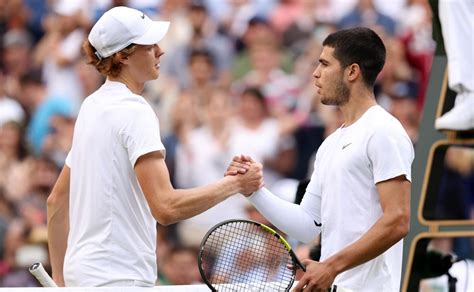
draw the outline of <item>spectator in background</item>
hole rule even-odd
[[[260,88],[264,98],[270,116],[278,119],[282,127],[285,126],[284,134],[290,134],[306,120],[307,116],[307,109],[301,109],[300,97],[301,83],[293,74],[284,72],[280,67],[281,53],[278,44],[275,40],[270,38],[256,42],[249,48],[249,54],[251,65],[251,70],[246,73],[241,79],[237,80],[233,83],[234,92],[240,93],[246,88],[253,87]]]
[[[26,146],[24,132],[24,128],[18,123],[14,121],[10,121],[4,123],[0,125],[0,188],[4,188],[8,175],[14,166],[22,162],[26,158],[28,154],[28,150]]]
[[[60,114],[55,114],[50,118],[49,127],[50,130],[44,140],[42,152],[48,157],[53,160],[56,165],[60,167],[64,164],[66,157],[72,146],[72,141],[75,119],[70,116],[59,113]]]
[[[172,107],[170,112],[172,132],[164,138],[163,142],[167,150],[166,163],[169,168],[171,181],[176,185],[176,170],[177,172],[176,157],[178,144],[182,143],[186,144],[187,139],[189,132],[202,125],[201,107],[197,103],[197,99],[189,92],[184,91],[180,93]]]
[[[337,24],[338,28],[342,29],[345,28],[350,28],[360,26],[365,26],[373,28],[377,26],[383,28],[383,30],[391,36],[395,35],[396,31],[396,24],[395,20],[388,16],[382,13],[376,8],[374,4],[374,0],[358,0],[358,2],[353,10],[342,18]]]
[[[269,35],[267,40],[263,39],[252,44],[248,49],[250,64],[250,70],[241,78],[233,83],[236,92],[242,92],[242,89],[250,87],[260,87],[269,106],[270,114],[274,115],[280,111],[289,111],[293,110],[297,102],[299,81],[292,75],[287,73],[281,69],[281,53],[277,42]]]
[[[1,266],[4,266],[3,271],[4,274],[0,278],[0,287],[37,287],[38,283],[27,270],[28,265],[31,261],[28,257],[33,256],[37,256],[37,260],[42,260],[47,262],[47,254],[43,246],[43,252],[37,249],[33,250],[29,249],[28,243],[29,239],[28,238],[31,230],[24,221],[20,219],[17,219],[10,223],[4,242],[5,246],[4,255],[1,261]]]
[[[151,16],[152,19],[167,19],[172,24],[169,29],[169,35],[162,42],[163,51],[170,52],[179,47],[186,46],[192,37],[193,31],[191,21],[188,16],[189,14],[190,0],[163,0],[161,1],[157,1],[156,8],[154,15]],[[161,65],[163,72],[168,72],[170,66],[175,66],[168,60],[163,60]],[[171,58],[171,54],[169,54],[168,59]]]
[[[293,138],[288,131],[288,124],[271,116],[268,102],[260,89],[256,87],[251,87],[244,90],[240,96],[236,99],[237,107],[237,114],[235,126],[233,125],[229,143],[232,155],[237,155],[240,153],[245,153],[264,165],[265,171],[264,177],[266,185],[271,188],[272,184],[284,176],[288,175],[292,172],[294,165],[295,151]]]
[[[0,126],[7,122],[13,121],[21,124],[21,123],[25,122],[25,113],[21,105],[17,100],[12,98],[7,95],[5,85],[6,87],[6,77],[3,68],[0,67],[0,110],[1,108],[0,115]]]
[[[82,91],[86,97],[99,88],[101,84],[105,81],[102,75],[96,71],[94,67],[86,63],[83,57],[75,64],[75,70],[79,80]]]
[[[257,16],[250,19],[247,27],[242,36],[236,39],[236,46],[237,54],[232,66],[232,76],[234,81],[240,79],[251,70],[253,69],[250,53],[252,47],[267,43],[278,44],[279,38],[267,19]],[[281,57],[278,61],[277,65],[285,71],[291,71],[292,66],[292,62],[290,58],[283,47],[277,46]]]
[[[426,93],[428,88],[429,76],[435,47],[435,43],[432,38],[432,30],[431,26],[432,20],[432,13],[427,0],[408,0],[406,6],[401,12],[403,16],[400,19],[400,39],[405,48],[406,56],[404,56],[417,74],[415,77],[418,84],[418,88],[416,96],[418,110],[421,112],[423,107]]]
[[[208,51],[212,57],[215,73],[212,78],[217,80],[218,85],[226,87],[230,84],[230,71],[234,54],[233,45],[229,38],[219,32],[215,23],[211,20],[206,7],[201,1],[195,0],[190,2],[189,6],[188,15],[191,27],[191,35],[187,42],[175,47],[171,51],[170,58],[164,64],[164,72],[168,73],[179,81],[181,88],[187,88],[191,82],[189,73],[184,75],[182,69],[186,67],[190,63],[190,59],[192,52],[197,50],[202,51]]]
[[[248,0],[234,0],[228,2],[227,9],[223,10],[225,11],[219,15],[220,19],[220,23],[224,31],[226,31],[229,36],[234,39],[238,39],[242,37],[246,30],[250,20],[257,16],[262,16],[257,8],[258,4],[254,1]]]
[[[216,75],[218,74],[215,67],[214,57],[211,52],[205,49],[195,49],[190,52],[187,66],[189,78],[188,84],[184,88],[187,92],[192,92],[193,96],[197,99],[197,105],[202,109],[213,92],[218,87]]]
[[[325,1],[317,0],[301,0],[301,8],[298,15],[294,20],[282,33],[282,45],[290,50],[292,55],[297,57],[301,54],[307,51],[312,42],[316,42],[320,45],[325,36],[333,29],[333,25],[328,17],[325,16],[327,12],[325,9],[327,8]],[[308,74],[304,77],[307,78]]]
[[[31,119],[27,131],[28,142],[34,155],[39,155],[42,153],[44,140],[51,129],[50,126],[50,118],[56,114],[72,117],[73,115],[73,104],[71,100],[55,96],[49,95],[47,88],[41,76],[40,72],[35,70],[28,73],[21,77],[20,81],[21,89],[18,97],[31,116]]]
[[[203,109],[204,122],[201,127],[191,130],[187,134],[178,145],[176,152],[176,167],[175,178],[176,186],[180,188],[188,188],[206,184],[221,178],[228,163],[236,153],[240,153],[243,149],[239,150],[241,143],[236,144],[232,137],[235,132],[234,117],[231,107],[231,101],[229,96],[225,91],[215,90],[204,100]],[[184,245],[198,245],[207,231],[218,222],[235,218],[246,218],[245,207],[246,199],[239,195],[230,198],[202,213],[180,223],[178,227],[180,237]]]
[[[4,190],[2,185],[0,185],[0,280],[9,268],[6,264],[4,260],[5,246],[5,242],[6,234],[8,230],[11,221],[15,214],[15,205],[11,201],[6,198]]]
[[[446,152],[444,164],[437,198],[436,208],[431,219],[444,220],[465,220],[474,219],[474,156],[474,149],[468,147],[450,146]],[[464,257],[468,256],[468,252],[464,251],[460,254]]]
[[[33,61],[36,66],[41,66],[48,95],[52,95],[67,99],[73,102],[75,112],[77,110],[84,96],[77,73],[75,70],[75,64],[79,60],[81,49],[81,45],[85,37],[85,32],[82,26],[84,21],[82,11],[80,6],[81,2],[77,1],[59,0],[54,7],[54,13],[50,14],[45,21],[45,34],[38,43],[33,53]]]
[[[302,13],[304,7],[301,0],[280,0],[272,9],[269,14],[269,20],[276,32],[280,35],[290,27],[299,17]],[[314,12],[312,9],[310,12]]]
[[[2,58],[5,76],[4,83],[5,92],[10,95],[15,95],[19,89],[19,81],[20,77],[28,72],[31,68],[31,52],[33,43],[31,35],[27,30],[20,28],[16,28],[8,31],[3,35],[3,47]]]
[[[9,30],[14,29],[27,29],[27,25],[29,16],[29,12],[26,5],[25,5],[23,0],[12,0],[10,1],[0,1],[0,29],[2,34]]]
[[[419,138],[418,130],[420,122],[420,117],[421,115],[417,107],[417,98],[409,94],[405,95],[402,92],[401,95],[392,97],[389,112],[400,121],[411,140],[415,146],[418,141],[418,136]]]
[[[162,285],[189,285],[199,283],[201,282],[201,277],[199,273],[196,254],[198,253],[198,248],[179,246],[179,245],[170,249],[166,255],[162,259],[162,269],[160,283]]]

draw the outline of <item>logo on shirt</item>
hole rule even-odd
[[[322,223],[318,223],[315,221],[313,221],[314,223],[317,227],[321,227],[322,225]]]
[[[352,142],[349,143],[342,146],[342,150],[344,150],[344,149],[352,144]]]
[[[141,18],[144,19],[145,19],[145,15],[146,14],[142,13]]]

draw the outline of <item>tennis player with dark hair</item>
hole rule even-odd
[[[362,292],[399,291],[402,265],[402,240],[409,230],[410,212],[411,166],[414,156],[413,146],[401,123],[376,103],[373,89],[374,83],[385,62],[385,46],[377,34],[368,28],[356,28],[333,32],[324,40],[318,66],[313,73],[318,94],[323,104],[339,106],[344,118],[344,124],[326,139],[317,151],[313,175],[300,205],[291,204],[277,197],[264,188],[249,196],[250,200],[262,214],[278,228],[291,236],[304,242],[309,242],[321,232],[322,246],[320,262],[305,260],[307,271],[293,291],[324,291],[333,285]],[[251,157],[241,156],[234,159],[225,174],[246,173],[240,167],[247,164]]]
[[[166,35],[169,22],[153,21],[140,11],[125,7],[115,7],[104,14],[93,27],[84,46],[90,64],[107,77],[105,83],[95,92],[86,98],[82,105],[75,125],[73,142],[64,167],[48,200],[48,235],[53,277],[59,286],[153,286],[157,278],[156,251],[156,221],[164,225],[188,218],[206,210],[236,193],[257,191],[263,184],[261,165],[252,164],[244,176],[229,176],[206,186],[184,190],[175,190],[171,184],[165,161],[165,149],[160,139],[159,122],[151,107],[140,94],[146,81],[158,78],[161,57],[163,52],[157,43]]]

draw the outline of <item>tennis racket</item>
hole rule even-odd
[[[229,220],[220,223],[209,230],[202,240],[198,257],[199,270],[203,280],[212,291],[289,291],[295,281],[296,267],[305,271],[305,267],[296,256],[286,240],[270,227],[257,222],[246,220]]]
[[[29,272],[40,282],[43,287],[57,287],[56,283],[53,280],[46,271],[41,263],[33,263],[29,268]]]

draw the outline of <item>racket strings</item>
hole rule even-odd
[[[293,263],[291,257],[285,247],[278,238],[263,229],[258,225],[246,222],[233,222],[222,226],[213,231],[206,241],[202,255],[203,265],[205,273],[211,284],[215,285],[219,285],[219,291],[284,291],[293,282],[294,274],[287,266]]]

